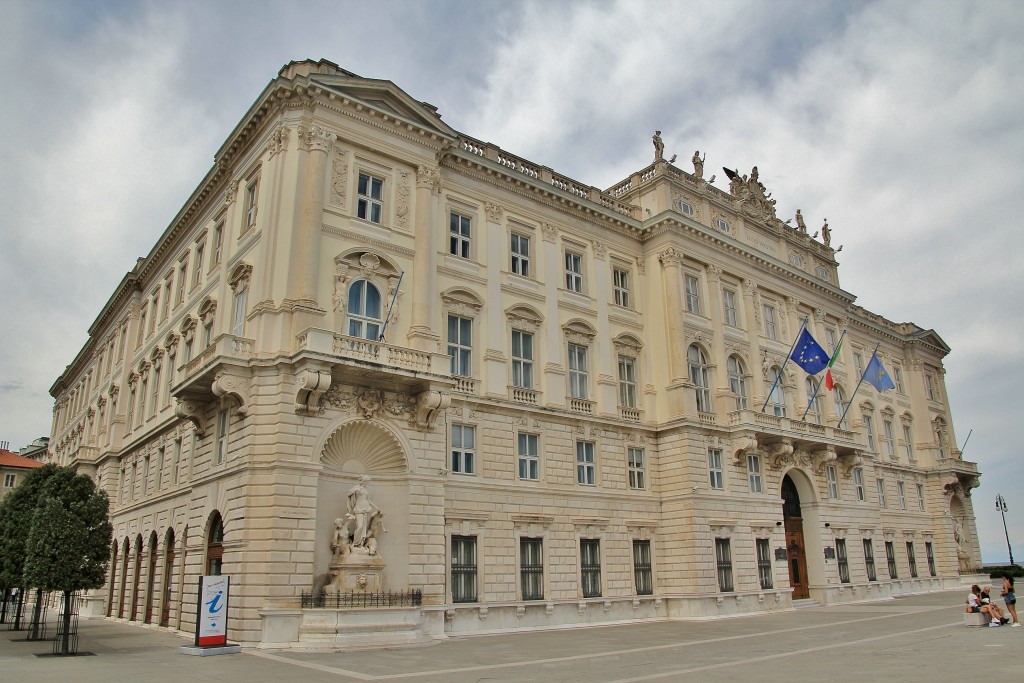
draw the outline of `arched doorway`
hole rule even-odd
[[[796,485],[788,474],[783,477],[781,490],[789,570],[790,583],[793,589],[792,599],[805,599],[810,598],[803,524],[803,518],[799,494]]]
[[[138,617],[138,602],[143,552],[143,541],[140,533],[136,539],[133,557],[134,568],[133,575],[133,584],[131,593],[130,620],[135,621]]]
[[[109,617],[113,615],[114,597],[117,585],[116,582],[118,551],[118,545],[116,539],[112,544],[112,548],[110,568],[108,601],[106,615]]]
[[[222,571],[223,557],[223,547],[224,531],[222,518],[219,512],[215,511],[211,517],[207,541],[207,548],[206,575],[215,576],[221,575]]]
[[[148,564],[146,584],[146,589],[144,601],[144,616],[143,621],[147,624],[152,623],[152,614],[153,602],[155,598],[154,593],[155,579],[157,563],[157,536],[155,531],[151,531],[148,546]]]
[[[164,593],[161,605],[161,613],[159,625],[165,627],[169,625],[170,609],[171,601],[173,594],[172,582],[173,572],[173,566],[175,558],[175,549],[174,545],[175,539],[173,529],[168,529],[165,541],[164,564],[163,577],[162,584]]]
[[[122,564],[120,576],[120,588],[118,598],[118,603],[117,618],[123,618],[126,599],[127,577],[129,563],[130,547],[130,542],[128,538],[124,538],[122,549]]]

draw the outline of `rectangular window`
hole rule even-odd
[[[712,489],[724,489],[724,473],[722,463],[722,451],[719,449],[708,449],[709,482]]]
[[[602,597],[601,584],[600,541],[596,539],[580,539],[581,581],[582,592],[584,598]]]
[[[873,425],[873,419],[871,415],[864,415],[863,420],[864,425],[867,437],[868,446],[869,450],[874,451],[876,450],[875,441],[875,435]]]
[[[176,304],[181,304],[184,300],[184,294],[186,287],[188,268],[188,261],[186,257],[180,261],[177,274],[177,288],[175,298]]]
[[[383,180],[365,173],[359,173],[358,180],[357,217],[378,224],[382,223],[383,207]]]
[[[152,301],[150,309],[152,313],[150,320],[148,333],[151,334],[155,331],[157,320],[158,310],[160,310],[160,290],[157,288],[152,297]]]
[[[730,539],[726,538],[715,538],[716,563],[717,575],[719,588],[721,592],[729,592],[733,591],[733,581],[731,555]]]
[[[4,474],[4,488],[13,488],[16,486],[17,476],[16,474]]]
[[[764,304],[763,309],[765,332],[765,336],[770,339],[777,339],[776,316],[776,312],[774,306],[768,304]]]
[[[525,277],[530,277],[531,271],[530,246],[530,237],[521,234],[512,233],[511,238],[511,273]]]
[[[202,338],[203,348],[208,348],[212,345],[214,337],[213,332],[214,321],[212,315],[203,326],[203,340]]]
[[[150,467],[150,458],[148,455],[143,458],[143,469],[141,486],[143,495],[148,495]]]
[[[589,394],[588,390],[587,347],[570,343],[568,346],[568,357],[570,388],[570,397],[578,399],[588,399]]]
[[[171,478],[172,484],[177,484],[179,480],[179,471],[181,459],[182,447],[182,441],[180,438],[173,441],[173,452]]]
[[[627,451],[628,467],[629,485],[631,489],[645,489],[645,473],[644,450],[630,447]]]
[[[906,504],[905,485],[903,481],[897,482],[898,494],[899,506],[901,510],[906,510]]]
[[[861,502],[866,500],[863,477],[863,471],[860,467],[853,470],[853,478],[856,492],[857,500]]]
[[[136,389],[133,387],[129,393],[126,414],[126,426],[129,431],[134,427],[134,408],[136,397]]]
[[[873,543],[871,539],[862,539],[866,572],[868,581],[876,581],[877,579],[873,549]]]
[[[840,579],[841,583],[850,583],[850,578],[847,551],[845,539],[836,539],[836,545],[835,545],[838,569]]]
[[[883,419],[883,437],[885,454],[891,458],[895,458],[895,439],[892,419]]]
[[[913,542],[907,540],[906,547],[911,578],[918,578],[918,572],[916,562],[916,556]]]
[[[477,540],[475,536],[451,536],[451,579],[452,601],[458,603],[477,602]]]
[[[518,436],[518,466],[519,478],[525,480],[539,480],[539,436],[535,434],[526,434],[520,433]]]
[[[539,538],[520,538],[520,572],[521,600],[544,600],[543,540]]]
[[[222,410],[218,413],[217,420],[217,424],[215,448],[215,463],[220,464],[224,462],[227,456],[229,415],[228,410]]]
[[[450,218],[449,253],[462,258],[470,259],[471,237],[471,218],[454,212],[451,212]]]
[[[893,365],[893,380],[895,384],[896,391],[900,394],[905,394],[903,380],[902,369],[900,365]]]
[[[173,272],[165,278],[163,289],[163,294],[161,316],[161,320],[166,320],[169,316],[173,287]]]
[[[723,293],[724,319],[725,324],[734,327],[738,327],[738,319],[736,301],[736,291],[724,288]]]
[[[452,424],[451,469],[452,473],[467,474],[475,474],[475,427],[467,425]]]
[[[884,480],[879,477],[876,481],[876,485],[878,497],[879,505],[882,509],[886,507],[885,488]]]
[[[925,504],[925,492],[923,484],[917,484],[916,486],[919,505],[920,511],[925,511],[926,507]]]
[[[619,355],[618,360],[619,384],[619,398],[620,406],[627,408],[635,408],[637,404],[636,362],[635,358]]]
[[[830,356],[834,354],[838,340],[837,331],[832,328],[825,328],[826,343],[826,347]]]
[[[455,376],[470,377],[472,373],[471,361],[472,341],[472,319],[452,315],[448,315],[448,354],[451,358],[451,374]]]
[[[258,177],[248,183],[246,187],[244,196],[245,224],[243,231],[255,226],[257,214],[257,206],[259,182]]]
[[[595,443],[586,441],[576,441],[577,484],[594,486],[596,483]]]
[[[573,292],[579,293],[583,293],[583,286],[582,255],[575,252],[565,251],[565,271],[566,289]]]
[[[194,264],[192,280],[192,288],[198,286],[201,282],[203,270],[203,258],[205,247],[205,241],[204,241],[197,244],[195,249]]]
[[[699,281],[697,277],[690,275],[685,275],[686,302],[687,310],[692,313],[700,315],[701,311],[699,287]]]
[[[646,540],[633,540],[633,566],[636,595],[653,595],[653,580],[652,561],[650,541]]]
[[[925,376],[927,396],[930,401],[938,401],[938,395],[934,376],[930,373],[926,373]]]
[[[760,456],[756,455],[748,454],[747,459],[748,477],[751,493],[761,493],[763,489],[761,469],[761,461]]]
[[[215,226],[213,230],[213,236],[212,247],[210,255],[210,261],[208,270],[212,270],[221,263],[223,254],[224,221],[220,221]]]
[[[141,382],[138,398],[138,425],[142,425],[144,423],[146,416],[146,403],[148,391],[148,378],[144,377]]]
[[[759,583],[762,590],[773,589],[772,560],[769,539],[758,538],[756,541],[756,548]]]
[[[627,271],[613,267],[613,294],[615,304],[622,307],[629,308],[631,303],[630,299],[629,282],[629,275]]]
[[[512,385],[520,388],[532,389],[534,385],[533,376],[533,344],[534,338],[533,334],[516,330],[512,330]]]
[[[151,415],[155,415],[159,412],[160,403],[159,399],[162,386],[162,382],[160,380],[161,366],[154,366],[153,371],[151,398],[150,409]]]
[[[903,425],[904,445],[905,456],[909,462],[914,460],[913,443],[913,437],[910,425]]]
[[[247,293],[247,289],[241,289],[234,294],[234,303],[232,315],[232,335],[239,337],[244,337],[244,331],[246,319]]]
[[[886,560],[887,558],[888,571],[890,579],[894,579],[898,578],[894,547],[894,543],[891,541],[885,541]]]
[[[141,347],[144,342],[147,324],[148,314],[148,301],[142,308],[140,314],[139,326],[136,343],[136,348]]]
[[[926,556],[930,577],[936,577],[936,570],[933,546],[931,542],[925,542]]]
[[[854,350],[854,366],[857,378],[863,377],[864,367],[863,353],[858,350]]]
[[[826,468],[826,473],[829,498],[834,499],[839,499],[839,494],[836,470],[835,465],[828,465]]]

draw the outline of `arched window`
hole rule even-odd
[[[818,383],[813,376],[806,379],[806,389],[809,403],[808,406],[807,416],[816,424],[822,424],[822,398],[820,389],[818,387]],[[816,394],[815,389],[819,389]]]
[[[734,355],[728,358],[727,363],[727,368],[730,390],[734,394],[736,403],[736,410],[745,410],[748,406],[748,397],[744,371],[742,363],[738,357]]]
[[[212,576],[221,575],[223,551],[223,541],[224,533],[222,517],[218,512],[214,512],[211,518],[207,541],[207,551],[206,574]]]
[[[695,385],[697,408],[698,412],[713,412],[710,390],[709,372],[705,356],[702,350],[697,345],[690,345],[687,354],[690,380]]]
[[[770,369],[769,378],[770,385],[769,403],[772,407],[775,416],[786,417],[786,409],[785,390],[781,373],[781,367],[775,366]]]
[[[357,280],[350,286],[348,302],[349,322],[348,332],[349,336],[375,340],[380,339],[382,318],[382,305],[380,293],[376,286],[365,280]]]
[[[838,428],[846,430],[848,429],[848,420],[846,417],[842,417],[846,410],[847,404],[842,387],[837,385],[833,390],[834,400],[834,405],[837,419],[842,418],[840,423],[837,424]]]

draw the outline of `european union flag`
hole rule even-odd
[[[865,370],[864,379],[874,386],[877,391],[882,392],[886,390],[895,388],[895,385],[875,353],[873,355]]]
[[[816,341],[808,330],[804,328],[792,352],[791,359],[809,374],[816,375],[828,366],[829,355]]]

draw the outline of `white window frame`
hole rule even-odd
[[[775,340],[778,339],[778,334],[776,318],[776,307],[772,304],[764,303],[762,307],[764,319],[764,328],[766,338]]]
[[[449,254],[461,258],[468,259],[472,259],[472,217],[455,211],[450,211],[449,234]]]
[[[451,456],[450,465],[452,473],[466,475],[476,475],[476,427],[472,425],[453,423],[452,427],[451,440]]]
[[[919,510],[923,512],[926,508],[925,490],[923,484],[917,483],[916,487],[919,503]]]
[[[510,241],[511,267],[511,273],[524,277],[530,277],[530,268],[531,264],[530,253],[530,247],[531,237],[522,233],[516,232],[512,232]]]
[[[815,383],[815,378],[810,376],[806,378],[805,386],[808,397],[808,408],[807,415],[812,416],[815,424],[821,425],[823,420],[822,399],[820,388]],[[818,391],[814,392],[817,387]],[[813,395],[813,399],[809,398]],[[817,380],[820,382],[824,380]]]
[[[633,356],[619,355],[618,360],[619,390],[619,402],[621,407],[628,408],[636,408],[638,404],[637,397],[636,360]]]
[[[781,367],[777,366],[773,366],[770,370],[768,379],[769,383],[769,403],[773,410],[774,415],[778,417],[786,417],[787,413],[787,403],[784,382]]]
[[[17,483],[17,475],[14,473],[5,473],[4,478],[4,488],[12,488],[16,487]]]
[[[905,423],[902,425],[903,429],[905,443],[904,444],[904,449],[908,462],[912,462],[914,459],[914,453],[913,430],[911,425]]]
[[[869,413],[865,413],[863,416],[863,423],[865,428],[867,439],[867,444],[870,451],[875,452],[876,450],[876,444],[873,420],[873,416]]]
[[[213,238],[212,247],[210,255],[210,262],[208,270],[212,271],[217,266],[221,263],[223,255],[224,232],[225,226],[224,220],[222,219],[217,221],[213,229]]]
[[[905,483],[902,481],[897,481],[897,489],[898,493],[899,507],[902,511],[907,509],[906,502]]]
[[[447,316],[447,352],[451,359],[450,369],[453,376],[468,377],[473,377],[472,355],[473,343],[473,318],[465,317],[450,313]],[[455,325],[453,329],[453,320]]]
[[[534,333],[513,329],[511,335],[512,383],[514,387],[533,390],[534,386],[534,379],[533,375],[534,365],[533,349],[534,345]]]
[[[684,278],[686,299],[686,307],[687,311],[696,315],[701,315],[700,279],[696,276],[691,274],[684,274]]]
[[[709,485],[711,489],[718,490],[724,490],[724,473],[722,461],[722,449],[709,448],[708,451],[708,463]]]
[[[222,464],[226,461],[228,452],[229,412],[226,408],[218,411],[214,449],[214,456],[215,464]]]
[[[360,171],[357,178],[357,218],[376,224],[382,224],[384,215],[384,189],[385,179],[368,172]]]
[[[752,454],[747,454],[747,458],[748,480],[751,493],[763,493],[763,484],[761,462],[760,456]]]
[[[839,500],[839,491],[836,467],[833,465],[826,465],[826,478],[828,490],[828,495],[831,500]]]
[[[596,471],[596,444],[592,441],[576,441],[576,456],[577,484],[588,486],[597,486]]]
[[[540,477],[539,434],[520,432],[517,436],[517,461],[518,479],[528,481],[538,481]]]
[[[724,288],[723,293],[724,324],[733,327],[739,327],[738,322],[738,312],[736,304],[737,293],[734,289]]]
[[[260,177],[258,175],[246,183],[244,198],[244,206],[245,224],[243,227],[243,232],[255,226],[258,212],[258,197]]]
[[[613,266],[613,297],[615,304],[624,308],[631,308],[630,292],[629,271],[624,269]]]
[[[885,448],[886,455],[891,458],[895,458],[896,453],[895,448],[895,441],[893,421],[890,417],[883,417],[883,441]]]
[[[731,355],[727,360],[727,370],[730,390],[734,395],[736,403],[736,410],[747,410],[749,403],[749,399],[747,390],[746,379],[742,362],[737,355]]]
[[[876,478],[876,489],[880,508],[887,508],[886,498],[885,485],[885,480],[882,478]]]
[[[855,468],[853,471],[853,477],[857,500],[863,503],[866,499],[864,485],[863,472],[862,468]]]
[[[570,342],[567,346],[569,375],[570,398],[589,400],[589,376],[587,364],[588,358],[588,347],[583,345]]]
[[[904,395],[905,393],[904,389],[902,367],[898,364],[893,364],[893,380],[896,386],[896,390],[898,394]]]
[[[712,400],[710,374],[705,354],[699,346],[692,344],[687,351],[687,359],[690,379],[695,388],[697,408],[698,412],[710,413],[714,411]]]
[[[348,318],[346,330],[348,336],[362,339],[379,340],[383,324],[384,306],[383,296],[379,288],[369,280],[363,279],[357,279],[350,284],[347,296],[347,314]],[[377,315],[374,317],[369,309],[373,301],[369,294],[371,287],[375,293],[376,297]]]
[[[566,289],[575,293],[584,294],[583,262],[583,254],[567,248],[564,252],[565,276]]]
[[[638,490],[642,490],[646,488],[646,479],[645,456],[644,449],[639,448],[629,447],[627,450],[627,461],[629,485],[631,489]]]

